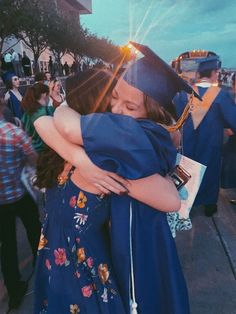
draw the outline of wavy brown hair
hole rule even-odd
[[[22,100],[21,105],[25,112],[29,114],[32,114],[36,112],[41,106],[38,101],[41,97],[42,94],[49,94],[49,87],[46,85],[40,82],[36,83],[32,86],[28,88]]]
[[[113,89],[116,82],[112,77],[112,73],[102,70],[93,70],[91,69],[74,76],[68,77],[66,81],[66,100],[70,108],[71,108],[83,115],[85,115],[94,112],[105,112],[108,108],[111,96],[112,89]],[[58,177],[64,168],[65,162],[57,153],[47,146],[39,156],[37,164],[37,178],[35,184],[40,188],[52,188],[56,183]],[[107,92],[103,98],[100,97],[103,93],[105,89]],[[107,86],[110,86],[108,90],[107,91]],[[102,100],[98,102],[99,98]]]

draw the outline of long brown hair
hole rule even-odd
[[[155,122],[168,126],[173,124],[173,120],[175,119],[175,112],[173,104],[169,104],[164,107],[168,109],[167,110],[156,101],[152,98],[144,94],[144,105],[146,109],[147,114],[147,118]]]
[[[31,114],[35,113],[41,105],[38,102],[41,97],[41,95],[45,93],[48,94],[49,94],[49,87],[46,85],[40,82],[38,83],[36,83],[32,86],[28,88],[25,95],[22,100],[21,105],[25,112]]]
[[[95,112],[103,112],[108,109],[109,99],[111,96],[111,92],[116,82],[113,82],[106,95],[103,100],[99,103],[97,101],[105,88],[112,78],[112,75],[105,71],[101,70],[91,70],[91,69],[77,75],[68,77],[66,81],[66,99],[69,106],[77,112],[83,115]],[[44,151],[39,156],[37,164],[37,178],[35,184],[40,188],[49,188],[54,186],[60,173],[63,171],[65,162],[58,154],[48,147],[46,147]]]

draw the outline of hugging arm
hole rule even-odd
[[[152,207],[162,211],[169,211],[178,210],[180,206],[180,200],[176,189],[173,183],[167,179],[157,174],[148,177],[135,180],[128,180],[129,184],[127,185],[127,181],[114,173],[103,170],[94,165],[88,157],[83,148],[68,142],[59,134],[54,125],[54,123],[51,117],[44,116],[37,119],[34,123],[34,125],[38,133],[45,143],[59,154],[63,158],[79,169],[82,176],[86,178],[86,180],[104,193],[105,193],[109,190],[117,194],[127,191],[123,186],[128,186],[129,194],[130,196]]]
[[[37,132],[44,142],[50,147],[64,159],[74,166],[78,168],[81,174],[87,181],[101,192],[107,194],[111,191],[117,194],[127,192],[127,181],[116,174],[112,172],[105,171],[96,166],[89,158],[82,147],[71,143],[65,140],[59,133],[55,127],[52,117],[46,116],[42,116],[34,121],[34,126]]]
[[[80,124],[81,120],[80,119],[81,115],[66,105],[62,105],[64,106],[59,106],[56,110],[53,117],[55,125],[55,126],[60,134],[66,139],[70,142],[76,144],[83,145],[83,141],[82,136]]]

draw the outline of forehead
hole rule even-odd
[[[123,100],[134,102],[138,103],[143,102],[143,92],[129,84],[121,77],[118,81],[115,87],[115,91],[118,93],[118,97]]]

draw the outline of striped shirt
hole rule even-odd
[[[27,157],[28,156],[34,153],[30,138],[27,135],[23,130],[10,123],[6,122],[3,118],[0,117],[0,204],[5,204],[12,203],[22,198],[26,191],[21,181],[21,173],[26,161]]]

